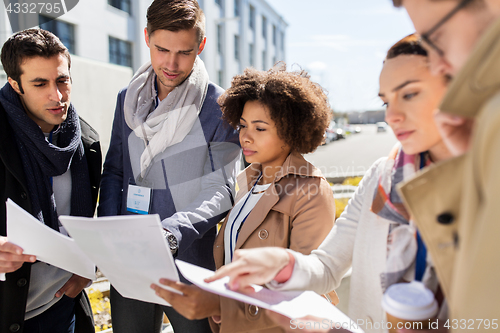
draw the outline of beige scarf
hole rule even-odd
[[[209,81],[206,69],[202,60],[197,56],[192,71],[186,80],[169,93],[166,98],[161,101],[155,109],[156,90],[154,83],[156,76],[150,63],[143,65],[133,77],[127,89],[124,104],[124,115],[126,123],[134,132],[137,137],[143,139],[146,147],[141,156],[141,176],[144,177],[155,156],[163,152],[166,148],[182,141],[191,130],[200,112],[206,96]]]

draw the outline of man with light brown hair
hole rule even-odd
[[[205,46],[205,17],[196,0],[154,0],[147,11],[147,26],[144,30],[145,41],[150,50],[150,61],[139,68],[126,89],[122,90],[118,96],[109,151],[105,159],[98,215],[103,216],[138,214],[158,214],[170,249],[175,258],[214,270],[213,247],[217,224],[232,206],[235,180],[240,151],[237,133],[223,120],[220,108],[216,102],[223,89],[210,82],[203,62],[199,57]],[[188,320],[171,308],[124,297],[112,286],[111,291],[111,308],[114,333],[157,333],[161,331],[163,312],[167,315],[176,332],[211,332],[207,319],[201,320]],[[158,303],[165,302],[158,296]]]

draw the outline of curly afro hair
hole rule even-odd
[[[247,68],[242,75],[237,75],[232,79],[231,86],[218,99],[224,118],[234,129],[238,128],[245,103],[249,101],[258,101],[267,107],[270,117],[276,124],[278,136],[290,146],[292,152],[304,154],[314,151],[323,141],[325,131],[329,124],[332,114],[326,94],[320,86],[310,80],[308,75],[305,71],[287,72],[285,63],[281,63],[268,71],[261,71],[251,68]]]

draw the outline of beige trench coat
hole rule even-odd
[[[453,82],[439,109],[445,112],[475,119],[475,123],[470,150],[464,155],[437,165],[424,172],[418,177],[410,181],[401,188],[405,201],[416,222],[436,267],[438,277],[450,307],[450,325],[454,332],[468,331],[473,327],[482,331],[487,331],[484,320],[495,321],[500,329],[500,199],[500,19],[481,38],[465,66]]]

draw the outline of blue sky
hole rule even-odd
[[[405,10],[392,7],[392,0],[267,0],[276,11],[280,13],[288,24],[286,39],[286,61],[289,66],[295,63],[310,72],[313,79],[329,91],[330,102],[335,111],[357,111],[381,109],[383,104],[378,97],[378,78],[386,52],[396,41],[415,31]]]

